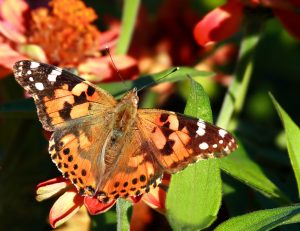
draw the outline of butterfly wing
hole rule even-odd
[[[93,195],[101,176],[105,169],[105,165],[101,158],[102,149],[110,132],[111,118],[113,109],[117,103],[112,96],[88,82],[69,72],[57,67],[27,60],[17,62],[14,66],[14,72],[16,79],[34,99],[36,104],[39,118],[44,128],[50,131],[54,131],[49,142],[49,151],[52,159],[64,176],[72,181],[82,195]]]
[[[37,107],[39,118],[45,130],[53,131],[57,127],[69,121],[101,112],[105,112],[113,107],[117,103],[113,97],[103,90],[97,88],[92,84],[73,74],[60,68],[51,65],[25,60],[16,63],[13,68],[15,77],[18,82],[34,99]]]
[[[197,119],[176,113],[168,111],[153,109],[139,109],[138,114],[139,128],[145,140],[147,140],[153,148],[152,152],[157,160],[163,168],[165,172],[173,173],[183,169],[188,165],[199,160],[204,159],[225,156],[236,149],[237,145],[235,140],[231,134],[221,128],[215,126],[200,119]]]

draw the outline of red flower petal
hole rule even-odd
[[[166,212],[165,211],[166,189],[170,183],[171,177],[169,174],[164,174],[160,187],[156,187],[155,189],[151,189],[149,193],[145,194],[144,195],[142,199],[146,204],[162,213]]]
[[[88,211],[91,215],[95,215],[98,214],[103,213],[110,209],[116,202],[117,201],[113,200],[107,203],[100,202],[99,200],[93,197],[87,197],[87,195],[84,199],[84,203]]]
[[[28,4],[23,0],[4,0],[1,2],[0,9],[0,15],[3,20],[9,22],[9,24],[13,26],[14,29],[18,31],[23,33],[25,32],[25,28],[24,24],[25,20],[24,18],[24,14],[29,8]]]
[[[300,26],[299,28],[300,20],[300,14],[296,12],[296,8],[300,8],[300,1],[298,0],[289,0],[289,2],[295,6],[294,9],[294,11],[281,9],[273,9],[273,10],[275,14],[279,19],[284,26],[287,31],[292,35],[298,39],[300,39]]]
[[[41,187],[47,186],[48,185],[52,185],[58,183],[64,182],[66,182],[64,183],[69,182],[70,185],[71,183],[70,181],[65,179],[62,177],[58,177],[51,179],[40,183],[37,185],[37,189]]]
[[[0,67],[0,79],[8,76],[12,71],[13,70],[4,67]]]
[[[114,68],[111,60],[109,56],[105,56],[100,58],[91,58],[82,63],[78,66],[78,70],[80,74],[88,80],[94,82],[99,82],[121,81],[120,77],[119,77],[117,72]],[[135,59],[125,55],[114,55],[112,58],[121,76],[125,79],[134,79],[139,72],[136,60]]]
[[[37,201],[41,201],[49,198],[55,195],[68,187],[72,183],[68,180],[66,180],[62,177],[58,177],[41,183],[37,185],[36,190],[36,195],[37,193],[36,199]]]
[[[285,1],[281,0],[260,0],[260,4],[266,7],[279,9],[289,10],[293,10],[294,6],[292,5],[294,4],[292,0],[283,0]],[[294,2],[298,1],[298,5],[299,4],[299,0],[295,0],[294,1]]]
[[[1,21],[0,19],[0,33],[7,38],[12,41],[18,43],[25,43],[26,39],[25,36],[21,33],[9,23],[6,21]]]
[[[71,190],[73,191],[68,191],[58,198],[59,199],[55,202],[50,211],[49,217],[49,221],[52,227],[55,228],[62,224],[73,216],[79,209],[83,204],[83,202],[84,198],[79,195],[76,190]]]
[[[106,49],[108,47],[112,50],[116,45],[119,38],[120,28],[120,26],[118,25],[116,25],[107,31],[101,33],[100,40],[100,45],[99,49],[102,50]]]
[[[131,196],[129,200],[130,200],[134,203],[137,203],[142,199],[143,195],[142,193],[141,195],[137,196]]]
[[[20,60],[29,59],[24,56],[11,48],[8,44],[3,43],[1,44],[0,42],[0,66],[7,67],[5,68],[12,69],[14,63]]]
[[[237,0],[229,0],[226,4],[222,6],[217,8],[210,12],[195,26],[194,31],[194,36],[199,45],[205,46],[213,42],[221,41],[231,36],[238,31],[242,21],[243,17],[243,11],[244,5]]]

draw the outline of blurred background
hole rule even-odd
[[[95,83],[121,81],[103,50],[107,44],[114,56],[120,31],[122,11],[122,1],[113,0],[91,1],[77,1],[73,4],[66,0],[58,1],[12,1],[4,0],[0,2],[1,12],[1,23],[9,19],[14,27],[0,28],[0,230],[49,230],[48,213],[55,199],[48,200],[40,203],[35,200],[35,189],[37,184],[60,175],[50,158],[47,150],[49,134],[42,129],[32,99],[28,97],[14,79],[11,67],[14,62],[21,59],[34,59],[67,68],[75,68],[78,74]],[[127,54],[114,58],[115,65],[125,79],[134,79],[143,74],[153,74],[177,66],[186,66],[217,73],[213,78],[204,78],[200,81],[210,98],[214,119],[219,114],[226,90],[232,79],[238,57],[242,35],[242,26],[233,36],[220,42],[205,47],[198,44],[193,34],[194,27],[207,13],[226,2],[219,0],[169,0],[161,1],[145,0],[141,2],[133,35]],[[260,40],[254,54],[254,68],[243,108],[236,122],[236,132],[246,147],[251,158],[260,165],[267,176],[292,200],[297,201],[297,187],[287,153],[282,125],[267,93],[271,92],[295,122],[300,125],[300,105],[299,100],[300,78],[300,44],[295,36],[290,35],[269,8],[263,10],[266,16]],[[272,208],[278,204],[229,176],[222,173],[225,188],[232,190],[230,194],[224,193],[222,206],[215,226],[230,217],[261,209]],[[141,94],[141,106],[167,109],[178,112],[183,112],[189,91],[188,80],[175,83],[166,83],[144,90]],[[92,223],[84,207],[74,217],[57,230],[89,230],[94,228],[93,221],[98,224],[97,230],[115,230],[116,216],[114,208],[103,214],[94,217]],[[132,218],[133,230],[171,230],[163,216],[140,202],[135,206]],[[297,225],[284,226],[283,230],[297,230]],[[19,12],[19,17],[15,17],[14,12]],[[84,2],[85,6],[81,6],[78,2]]]

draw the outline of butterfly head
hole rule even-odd
[[[137,90],[138,89],[134,88],[125,95],[123,97],[121,100],[121,102],[126,103],[128,105],[132,105],[137,108],[139,100],[139,97],[137,95]]]

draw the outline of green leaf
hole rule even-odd
[[[253,56],[261,36],[263,27],[264,29],[263,22],[266,20],[262,20],[259,16],[257,17],[253,16],[250,20],[245,20],[244,28],[245,32],[242,40],[241,45],[239,52],[239,56],[233,80],[230,85],[229,89],[226,93],[217,121],[217,125],[223,128],[228,128],[233,116],[236,118],[238,114],[239,114],[243,107],[249,85],[253,71],[254,61]]]
[[[140,0],[133,0],[129,1],[123,1],[124,6],[123,7],[122,23],[121,28],[120,37],[117,45],[116,52],[118,54],[126,54],[130,44],[131,39],[135,25],[136,18],[138,11],[140,3]]]
[[[108,211],[104,213],[100,214],[96,216],[91,216],[91,220],[92,222],[90,231],[105,231],[116,230],[117,224],[117,218],[115,208],[115,206]]]
[[[300,132],[299,128],[284,110],[279,104],[274,97],[270,94],[271,98],[280,117],[284,127],[286,135],[286,139],[289,157],[292,165],[295,176],[297,182],[298,190],[298,197],[300,197]]]
[[[117,204],[116,202],[117,218],[117,230],[120,231],[129,231],[130,229],[130,221],[132,210],[132,203],[123,199],[118,199]]]
[[[215,220],[221,203],[221,178],[218,163],[214,158],[209,160],[201,161],[172,176],[170,187],[167,196],[166,204],[167,212],[167,217],[171,225],[174,230],[197,230],[206,228]],[[208,121],[212,121],[212,115],[209,100],[203,89],[199,84],[192,80],[192,87],[185,111],[186,114],[204,119]]]
[[[151,86],[159,83],[168,82],[175,82],[187,79],[187,75],[195,78],[200,77],[209,77],[213,75],[213,72],[200,71],[193,68],[185,67],[180,67],[177,71],[173,72],[174,68],[161,72],[160,73],[144,75],[135,80],[131,80],[119,82],[98,84],[98,86],[106,90],[110,93],[117,98],[120,98],[122,95],[135,87],[139,90],[147,86]]]
[[[285,207],[270,209],[257,211],[244,215],[235,217],[219,225],[214,231],[233,231],[231,230],[237,231],[241,230],[242,231],[246,230],[249,231],[255,231],[259,230],[261,231],[270,230],[276,227],[287,224],[296,223],[300,222],[300,205],[296,204],[296,205]]]
[[[227,157],[220,160],[220,165],[221,169],[238,180],[243,182],[254,189],[258,191],[267,197],[271,198],[281,203],[289,203],[289,200],[271,180],[269,180],[259,165],[250,159],[246,151],[240,142],[238,149]]]

